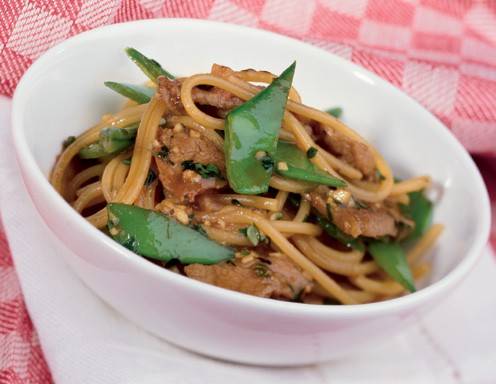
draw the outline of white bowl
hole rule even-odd
[[[423,313],[455,289],[474,264],[488,237],[489,223],[489,206],[487,193],[479,172],[468,154],[447,129],[434,117],[413,100],[373,74],[325,51],[279,35],[232,25],[192,20],[170,19],[145,21],[115,25],[87,32],[70,39],[50,50],[29,69],[19,84],[13,102],[13,129],[16,151],[22,174],[31,196],[48,227],[73,252],[66,252],[66,261],[94,292],[127,317],[151,332],[187,349],[218,358],[253,364],[284,365],[315,363],[354,351],[363,344],[379,338],[386,339],[406,326],[412,314]],[[238,68],[253,67],[279,73],[293,60],[297,60],[295,83],[305,103],[320,108],[338,105],[344,108],[345,121],[375,144],[400,176],[428,174],[445,190],[435,209],[435,221],[447,225],[433,256],[433,270],[427,287],[413,294],[389,301],[355,306],[316,306],[257,298],[204,284],[162,269],[125,249],[86,222],[50,186],[46,178],[66,136],[81,132],[100,119],[101,115],[117,108],[123,100],[102,86],[105,80],[132,82],[144,81],[144,77],[122,52],[126,46],[133,46],[155,58],[174,74],[206,73],[214,62]]]

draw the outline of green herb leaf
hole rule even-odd
[[[164,160],[168,158],[169,153],[169,149],[167,146],[163,145],[160,150],[156,154],[155,152],[155,156],[160,158]]]
[[[385,178],[379,170],[380,169],[376,169],[375,172],[375,177],[376,179],[381,181],[385,179]]]
[[[204,226],[197,224],[195,224],[190,227],[203,235],[203,236],[208,237],[207,233],[203,227]]]
[[[400,245],[396,243],[387,243],[378,241],[374,241],[368,245],[369,252],[380,267],[392,278],[398,282],[408,290],[413,293],[416,290],[413,278],[409,266],[407,262],[405,253]]]
[[[340,107],[335,107],[333,108],[329,108],[331,109],[326,110],[327,113],[335,117],[336,118],[340,118],[343,112],[343,109]]]
[[[198,173],[201,177],[205,179],[215,177],[222,178],[222,174],[217,166],[211,163],[205,164],[196,163],[191,160],[187,160],[182,162],[183,169],[188,170],[192,170]]]
[[[268,172],[272,172],[272,171],[274,167],[274,161],[272,157],[268,155],[266,156],[264,156],[260,161],[263,168]]]
[[[254,267],[254,271],[257,276],[265,278],[270,276],[270,272],[267,266],[268,265],[266,265],[262,263],[256,263]]]
[[[156,173],[152,170],[154,169],[149,169],[149,171],[146,179],[145,180],[144,184],[145,186],[149,186],[157,177]]]
[[[307,150],[306,155],[307,153],[307,158],[310,159],[311,159],[316,156],[317,152],[318,152],[317,148],[313,147],[311,147]]]
[[[63,149],[65,149],[70,145],[76,140],[76,137],[74,136],[69,136],[63,141],[62,145]]]
[[[259,243],[267,241],[267,238],[258,230],[256,226],[252,224],[253,225],[247,226],[249,227],[242,228],[238,231],[243,234],[244,234],[253,245],[253,246],[257,246]]]
[[[303,197],[299,194],[293,193],[289,193],[288,198],[288,200],[292,206],[293,205],[295,208],[299,208],[301,199]]]

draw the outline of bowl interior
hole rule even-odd
[[[479,175],[467,154],[439,122],[412,100],[372,74],[328,53],[286,38],[263,32],[228,25],[178,20],[157,20],[152,22],[115,26],[106,33],[91,32],[64,43],[42,58],[29,77],[29,92],[23,92],[17,113],[30,150],[40,170],[47,176],[66,136],[80,133],[99,120],[102,114],[115,111],[124,100],[103,86],[103,82],[108,80],[134,83],[145,82],[145,77],[126,56],[122,49],[131,45],[157,60],[172,73],[180,75],[209,71],[211,63],[219,63],[239,69],[248,68],[265,69],[278,74],[293,61],[298,61],[294,83],[306,104],[319,108],[342,106],[346,123],[376,145],[399,177],[427,174],[431,175],[439,192],[434,221],[446,224],[446,230],[432,255],[433,270],[428,283],[437,281],[454,269],[470,251],[475,240],[485,232],[487,223],[483,215],[487,205],[485,191]]]

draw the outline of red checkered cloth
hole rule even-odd
[[[44,51],[68,37],[99,26],[131,20],[162,17],[182,17],[205,18],[262,28],[288,35],[321,47],[367,68],[405,91],[440,118],[476,158],[492,194],[493,211],[496,215],[496,30],[496,0],[481,1],[455,0],[203,0],[195,1],[157,0],[0,0],[0,93],[11,96],[23,73]],[[5,239],[0,234],[0,383],[45,383],[50,381],[50,375],[24,304]],[[493,227],[492,238],[496,245],[496,228]]]

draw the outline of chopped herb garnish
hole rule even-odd
[[[160,158],[163,159],[167,159],[167,158],[169,154],[169,148],[167,146],[163,145],[160,150],[161,151],[156,152],[155,156]]]
[[[237,206],[241,206],[241,205],[240,201],[236,199],[232,199],[231,202],[231,204]]]
[[[157,177],[156,173],[151,169],[150,169],[144,183],[145,186],[149,186]]]
[[[342,114],[343,113],[343,109],[340,107],[336,107],[334,108],[333,108],[326,110],[327,113],[335,117],[335,118],[339,118]]]
[[[122,163],[126,165],[130,165],[131,163],[131,158],[127,159],[122,160]]]
[[[195,224],[190,227],[203,235],[203,236],[208,237],[207,233],[203,227],[204,226],[202,226],[198,224]]]
[[[274,161],[272,157],[267,155],[260,159],[262,166],[265,170],[271,172],[274,166]]]
[[[69,136],[64,140],[62,144],[63,148],[64,149],[65,149],[70,145],[76,140],[76,137],[74,136]]]
[[[333,298],[327,297],[325,297],[323,303],[325,305],[343,305],[340,302]]]
[[[201,177],[206,179],[208,178],[215,177],[222,178],[221,172],[217,166],[211,163],[205,164],[196,163],[191,160],[187,160],[182,162],[183,169],[188,170],[192,170],[198,173]]]
[[[245,235],[254,246],[257,246],[260,242],[265,242],[269,239],[265,236],[258,230],[256,226],[252,224],[250,226],[243,228],[240,229],[239,232]]]
[[[257,263],[254,267],[254,271],[257,276],[260,277],[268,277],[270,276],[270,272],[266,264],[261,263]]]
[[[311,158],[315,157],[318,151],[317,148],[313,147],[311,147],[307,150],[306,155],[307,153],[307,158],[311,159]]]
[[[300,207],[301,195],[294,193],[290,193],[288,196],[288,200],[292,206],[293,205],[296,208]]]
[[[246,256],[250,254],[250,251],[247,249],[242,249],[240,252],[242,256]]]
[[[359,200],[354,200],[358,208],[363,209],[367,209],[370,207],[367,204]]]
[[[382,175],[382,174],[377,168],[375,171],[375,177],[376,179],[381,181],[385,179],[384,175]]]
[[[296,291],[292,285],[288,284],[289,287],[293,294],[293,298],[292,301],[297,302],[301,302],[302,300],[302,296],[304,292],[304,289],[300,289],[299,291]]]

